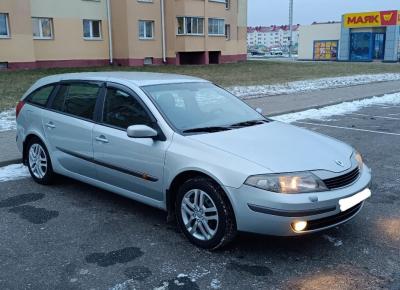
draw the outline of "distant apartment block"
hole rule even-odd
[[[67,0],[0,0],[0,66],[11,68],[24,68],[94,66],[106,65],[111,62],[116,65],[131,66],[141,66],[147,64],[202,64],[235,62],[246,59],[247,5],[247,0]]]
[[[263,27],[263,26],[252,27],[248,27],[247,32],[247,44],[248,48],[260,47],[260,46],[268,48],[277,48],[284,49],[289,47],[290,41],[290,27],[286,25],[280,26],[274,26]],[[294,46],[297,46],[299,37],[299,29],[300,25],[294,25],[292,29],[293,29],[293,38],[292,42]]]

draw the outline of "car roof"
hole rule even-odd
[[[41,79],[39,82],[43,85],[56,82],[68,80],[102,81],[113,82],[117,83],[122,81],[130,83],[140,87],[141,86],[178,83],[201,82],[208,82],[206,80],[194,77],[182,75],[174,74],[159,73],[137,72],[129,72],[117,71],[115,72],[90,72],[76,73],[60,74],[46,77]]]

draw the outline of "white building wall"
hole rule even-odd
[[[299,45],[298,58],[301,60],[313,60],[314,41],[323,40],[340,40],[341,23],[328,23],[326,24],[317,24],[305,26],[301,26],[299,32]]]

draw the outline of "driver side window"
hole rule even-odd
[[[130,125],[146,125],[151,126],[151,120],[146,111],[143,107],[134,97],[127,93],[123,91],[116,88],[108,88],[107,93],[105,99],[103,113],[103,124],[109,125],[123,129],[127,129]]]

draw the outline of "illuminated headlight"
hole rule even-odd
[[[359,170],[361,171],[363,167],[363,159],[360,153],[359,152],[355,152],[354,155],[354,157],[357,162]]]
[[[300,173],[284,174],[271,174],[250,176],[245,182],[245,184],[251,186],[262,189],[268,191],[279,193],[285,193],[289,194],[300,193],[306,193],[313,192],[328,191],[328,189],[322,181],[318,177],[313,174],[309,172],[298,172]]]

